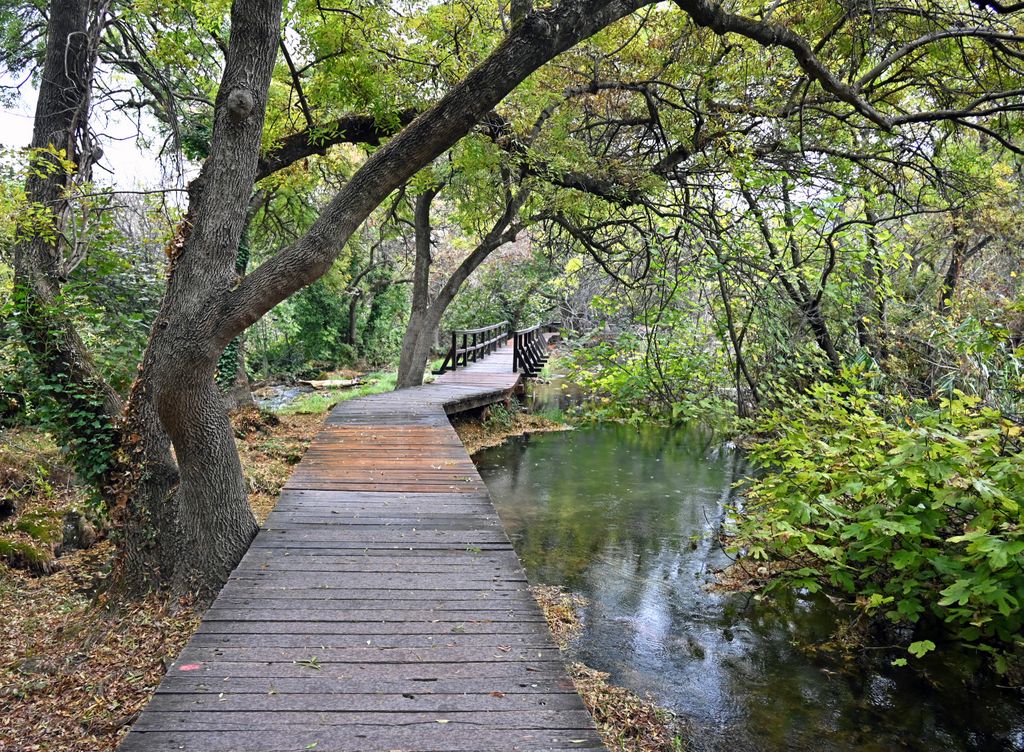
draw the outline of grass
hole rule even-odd
[[[557,408],[551,408],[549,409],[537,411],[532,414],[544,420],[554,423],[568,423],[569,421],[566,412]]]
[[[394,390],[397,378],[397,371],[378,371],[366,375],[364,384],[356,387],[316,392],[300,396],[291,403],[278,411],[281,415],[308,414],[322,414],[337,404],[347,400]]]

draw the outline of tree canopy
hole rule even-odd
[[[1020,427],[1023,320],[1020,288],[1024,77],[1024,7],[980,0],[734,2],[595,0],[500,4],[282,0],[135,2],[6,2],[0,9],[4,100],[38,91],[32,145],[5,154],[0,193],[5,340],[0,346],[0,393],[27,395],[37,418],[61,439],[119,534],[118,581],[123,590],[216,591],[256,533],[224,397],[231,384],[246,392],[249,372],[297,374],[359,360],[376,365],[398,362],[398,386],[420,383],[440,329],[488,318],[558,318],[586,344],[574,358],[578,379],[611,398],[597,411],[623,420],[682,419],[712,414],[775,415],[786,403],[871,383],[892,426],[869,425],[893,443],[912,410],[984,401],[984,417],[966,416],[949,432],[985,430],[977,421]],[[138,141],[160,160],[166,183],[133,193],[109,184],[105,117],[138,123]],[[847,561],[814,574],[844,586]],[[968,584],[942,596],[964,606]],[[1005,618],[1007,599],[985,605]],[[802,423],[803,437],[824,429]]]

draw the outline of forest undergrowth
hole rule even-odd
[[[24,558],[5,558],[0,565],[0,655],[0,752],[106,752],[114,749],[151,696],[172,661],[199,625],[201,614],[188,599],[169,599],[156,594],[133,602],[111,602],[103,592],[116,548],[105,536],[103,520],[95,520],[95,538],[85,548],[54,555],[60,548],[32,538],[32,546],[46,554],[46,567],[30,566]],[[325,412],[309,412],[307,407],[272,413],[249,407],[235,412],[232,421],[255,517],[262,523],[271,512],[290,473],[322,425]],[[18,489],[18,513],[0,529],[0,542],[25,539],[16,520],[47,514],[59,518],[87,506],[85,493],[46,434],[28,429],[8,429],[0,433],[0,475],[6,492]],[[623,752],[669,752],[680,749],[673,716],[644,698],[608,682],[608,675],[574,662],[567,667],[608,748]],[[527,432],[571,430],[566,424],[523,412],[515,402],[511,407],[495,406],[484,415],[464,415],[455,421],[456,429],[470,453]],[[578,599],[553,588],[542,587],[531,590],[543,609],[556,642],[563,648],[579,632]]]
[[[71,550],[56,557],[52,540],[28,537],[22,519],[60,518],[87,507],[85,494],[47,436],[29,429],[6,429],[0,432],[0,482],[8,499],[16,490],[17,508],[0,529],[0,543],[29,545],[35,553],[30,561],[20,554],[0,558],[0,681],[0,752],[103,752],[113,750],[150,697],[168,666],[198,626],[201,615],[188,599],[169,599],[156,594],[136,601],[110,601],[103,592],[116,548],[105,536],[103,520],[94,520],[97,540],[83,550]],[[323,415],[298,414],[278,416],[249,408],[234,414],[233,424],[249,490],[249,500],[256,518],[262,522],[272,509],[283,484],[321,426]],[[46,567],[30,563],[45,560]]]

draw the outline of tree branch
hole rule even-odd
[[[310,126],[286,137],[273,149],[259,160],[256,179],[258,181],[302,159],[317,155],[323,155],[333,146],[344,143],[359,143],[378,146],[383,139],[393,136],[414,120],[418,113],[413,110],[404,110],[398,114],[397,121],[392,125],[382,124],[371,115],[349,115],[341,117],[329,124],[321,126]]]
[[[386,196],[466,135],[479,120],[524,80],[545,63],[618,20],[653,2],[648,0],[569,0],[558,5],[531,13],[479,66],[428,110],[372,155],[342,188],[303,237],[263,263],[223,297],[216,313],[218,340],[227,343],[283,299],[323,275],[353,233]]]
[[[816,81],[828,92],[850,105],[865,118],[888,131],[893,127],[888,119],[872,105],[861,97],[855,89],[839,80],[819,59],[806,39],[782,25],[757,21],[753,19],[726,11],[720,6],[707,0],[675,0],[677,6],[689,15],[698,26],[708,28],[719,35],[734,33],[741,35],[768,47],[784,47],[793,53],[800,68],[812,79]]]

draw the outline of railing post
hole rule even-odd
[[[529,362],[529,343],[532,341],[528,335],[521,335],[514,330],[508,320],[475,329],[451,330],[451,348],[446,358],[434,373],[441,374],[449,370],[456,370],[460,365],[465,366],[485,358],[490,354],[507,345],[509,338],[513,338],[513,366],[515,370],[523,369]]]

